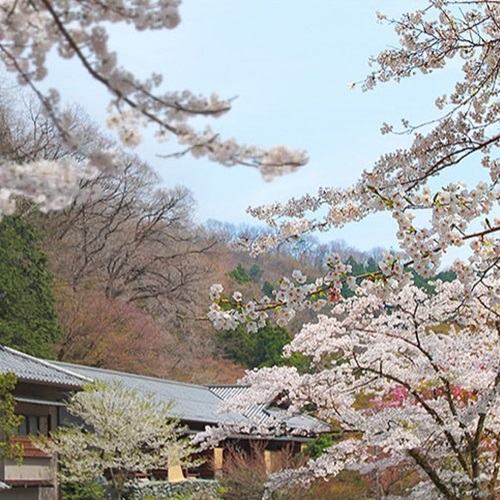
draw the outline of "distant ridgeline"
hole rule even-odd
[[[258,264],[253,264],[247,268],[243,263],[239,262],[233,270],[228,273],[228,276],[241,285],[253,283],[259,285],[262,292],[268,296],[272,296],[272,291],[278,287],[278,284],[266,279],[266,271]],[[434,287],[432,283],[438,279],[447,282],[451,281],[456,278],[456,274],[450,270],[443,271],[429,278],[425,278],[418,274],[415,270],[411,269],[415,285],[429,293],[434,293]],[[354,257],[350,256],[344,262],[352,267],[352,276],[364,276],[377,273],[379,268],[376,260],[372,256],[360,262],[356,261]],[[354,293],[344,284],[342,291],[342,297],[350,297]],[[319,269],[314,269],[313,277],[320,275],[322,271]],[[296,261],[297,266],[304,264]]]

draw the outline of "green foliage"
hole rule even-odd
[[[412,269],[411,272],[412,273],[415,285],[427,292],[432,294],[434,292],[434,288],[430,282],[440,279],[443,281],[451,281],[457,277],[453,271],[444,271],[437,274],[437,275],[430,278],[424,278]],[[365,263],[358,263],[353,257],[349,257],[346,261],[346,264],[350,265],[352,269],[352,276],[365,276],[378,271],[378,266],[376,261],[372,258],[368,259]],[[347,298],[352,296],[355,294],[344,283],[342,290],[342,296]]]
[[[258,264],[254,264],[249,268],[248,273],[249,276],[253,282],[258,283],[262,277],[264,271]]]
[[[456,274],[452,271],[446,271],[438,273],[437,275],[431,278],[425,278],[416,273],[414,270],[411,270],[413,277],[415,285],[427,292],[427,293],[432,294],[434,293],[434,286],[431,285],[431,282],[439,279],[445,282],[449,282],[454,280],[456,278]]]
[[[0,223],[0,343],[39,357],[51,357],[50,344],[59,338],[60,332],[57,321],[52,290],[52,279],[47,267],[47,258],[39,246],[39,237],[33,227],[20,216],[3,217]]]
[[[258,283],[262,277],[264,270],[257,264],[253,264],[248,270],[240,263],[238,263],[237,267],[230,272],[229,276],[233,278],[237,283],[242,284],[250,282]]]
[[[15,400],[12,394],[17,382],[17,377],[12,373],[0,374],[0,459],[7,458],[13,459],[20,463],[22,459],[22,445],[19,444],[11,445],[10,440],[11,436],[16,433],[23,420],[23,417],[15,414]]]
[[[286,329],[278,326],[268,325],[254,333],[249,333],[243,325],[234,330],[222,331],[217,333],[218,344],[222,352],[223,357],[231,359],[236,363],[247,368],[252,368],[288,364],[286,360],[282,358],[282,353],[283,347],[291,341],[291,336]]]
[[[351,266],[353,276],[364,276],[371,273],[375,273],[378,271],[378,267],[377,263],[373,258],[369,258],[366,262],[359,263],[351,256],[346,260],[346,264]],[[341,293],[343,297],[347,298],[353,296],[354,292],[348,288],[344,282]]]
[[[62,483],[61,488],[62,500],[104,500],[107,498],[105,488],[100,484],[94,481],[95,482],[80,482]]]
[[[246,283],[251,281],[251,279],[245,267],[240,263],[238,263],[237,267],[229,273],[229,276],[233,278],[237,283],[241,284]]]
[[[300,353],[293,352],[290,357],[282,360],[282,365],[295,367],[301,375],[310,371],[311,367],[310,358]]]
[[[313,459],[320,457],[323,453],[325,449],[331,447],[334,443],[338,441],[339,436],[331,433],[324,433],[317,437],[313,441],[309,442],[304,450],[304,454]]]
[[[273,296],[273,292],[275,288],[269,281],[265,281],[262,287],[262,292],[270,298],[274,297]]]

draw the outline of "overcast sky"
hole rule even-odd
[[[400,84],[387,84],[367,93],[350,89],[348,84],[361,80],[369,71],[368,58],[397,42],[391,26],[377,24],[375,10],[394,15],[423,3],[416,0],[343,0],[184,0],[181,9],[182,23],[173,31],[137,33],[128,28],[112,29],[110,44],[119,52],[121,63],[144,77],[154,71],[164,73],[164,87],[173,90],[188,89],[202,93],[218,92],[223,97],[238,96],[230,113],[212,123],[212,127],[226,137],[236,137],[240,142],[265,146],[281,144],[308,150],[310,162],[297,173],[265,183],[255,169],[244,167],[229,168],[188,157],[181,160],[161,159],[156,155],[166,152],[165,146],[147,139],[137,150],[160,174],[166,186],[184,185],[191,189],[197,202],[196,216],[199,221],[214,219],[236,223],[252,223],[252,219],[245,213],[246,207],[280,201],[309,192],[314,194],[320,186],[332,185],[346,186],[354,182],[362,170],[370,167],[381,153],[391,150],[408,139],[379,134],[383,122],[398,123],[403,116],[414,122],[424,121],[434,116],[433,102],[437,96],[449,90],[453,79],[448,76],[412,79]],[[104,108],[109,98],[96,84],[86,79],[76,64],[54,59],[51,64],[52,82],[62,89],[64,100],[80,102],[96,120],[104,120]],[[395,246],[394,226],[390,217],[381,215],[321,238],[343,239],[350,245],[365,250],[377,246]]]

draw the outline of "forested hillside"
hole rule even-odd
[[[270,296],[279,287],[281,278],[300,268],[312,281],[322,274],[326,257],[334,252],[354,268],[356,276],[374,272],[382,248],[365,254],[342,242],[320,243],[312,238],[305,238],[254,258],[236,249],[239,239],[260,237],[265,231],[257,227],[238,227],[215,221],[199,228],[192,219],[194,201],[188,189],[163,187],[149,165],[129,153],[121,152],[114,161],[119,167],[80,182],[73,204],[63,210],[43,214],[28,202],[18,204],[18,213],[12,217],[5,217],[0,225],[0,287],[0,342],[33,354],[71,362],[195,382],[235,382],[247,368],[288,364],[304,369],[307,363],[303,358],[281,359],[281,350],[299,330],[301,324],[314,320],[312,311],[303,311],[285,328],[268,324],[252,333],[241,327],[229,332],[217,332],[206,319],[210,285],[215,282],[253,297]],[[60,140],[49,120],[32,105],[10,106],[1,112],[1,151],[13,160],[77,158]],[[117,148],[80,110],[71,109],[66,112],[72,129],[84,141]],[[419,278],[421,286],[428,286],[426,281]]]

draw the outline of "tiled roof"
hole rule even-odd
[[[214,424],[226,422],[245,422],[245,417],[236,413],[217,413],[222,400],[206,386],[191,384],[115,371],[59,362],[54,362],[58,366],[94,380],[108,381],[115,380],[121,381],[125,386],[141,392],[154,394],[155,398],[164,403],[173,402],[172,415],[187,421],[200,422],[210,424]]]
[[[20,381],[25,381],[54,384],[76,388],[90,380],[78,374],[57,366],[50,362],[36,358],[7,347],[0,346],[0,373],[13,372]]]
[[[214,385],[216,384],[208,386],[211,392],[215,394],[223,400],[227,400],[235,397],[245,393],[248,389],[248,387],[243,385]]]
[[[234,385],[230,386],[222,385],[197,385],[109,370],[55,361],[41,360],[7,347],[0,346],[0,373],[13,372],[19,380],[58,385],[76,388],[92,381],[106,381],[118,380],[127,387],[143,393],[151,393],[160,402],[173,404],[171,412],[172,416],[188,421],[215,425],[228,423],[235,424],[274,424],[284,421],[288,427],[294,428],[298,427],[312,429],[318,428],[318,421],[305,416],[290,417],[275,409],[269,409],[267,404],[251,405],[242,413],[234,412],[220,413],[221,402],[246,392],[249,387]]]
[[[245,386],[231,385],[210,385],[209,387],[211,391],[218,396],[221,400],[226,401],[238,396],[245,394],[249,388]],[[249,406],[243,411],[243,415],[254,422],[260,424],[270,420],[275,420],[266,412],[267,404],[255,404]]]
[[[283,411],[278,408],[273,408],[268,404],[256,404],[248,407],[244,410],[243,415],[254,422],[261,424],[269,425],[277,422],[281,422],[285,423],[287,428],[292,429],[297,428],[321,431],[325,430],[324,424],[315,419],[305,415],[296,415],[292,416],[288,415]],[[210,390],[224,401],[226,401],[243,394],[250,389],[246,386],[238,385],[210,385]]]
[[[257,423],[262,424],[273,424],[284,421],[289,428],[302,428],[314,430],[319,428],[319,421],[305,416],[286,416],[278,410],[269,410],[266,405],[251,405],[242,413],[234,412],[220,413],[220,407],[222,402],[248,391],[248,387],[235,385],[213,385],[209,386],[186,383],[85,366],[60,362],[52,362],[58,366],[93,380],[107,381],[118,380],[128,387],[143,393],[151,393],[160,401],[166,403],[172,402],[174,405],[171,412],[173,416],[188,421],[197,422],[215,425],[224,423],[239,424]]]

